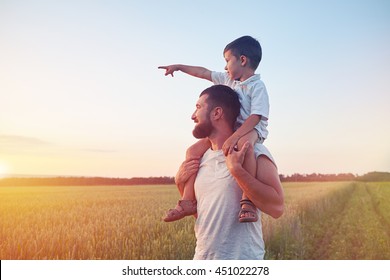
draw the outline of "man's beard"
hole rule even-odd
[[[193,136],[198,139],[209,137],[213,129],[213,127],[210,120],[208,118],[208,120],[204,122],[201,124],[198,123],[195,127],[193,131]]]

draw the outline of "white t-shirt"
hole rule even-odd
[[[212,83],[217,84],[222,84],[230,87],[237,92],[241,105],[240,114],[237,119],[238,127],[252,114],[260,115],[262,116],[261,121],[257,124],[255,128],[261,138],[266,139],[268,135],[268,130],[267,130],[269,114],[269,99],[267,91],[265,85],[261,80],[259,74],[255,74],[246,80],[242,82],[233,80],[230,79],[227,73],[217,72],[213,71],[211,74]]]
[[[243,259],[247,259],[251,260],[264,258],[264,245],[262,233],[261,214],[260,210],[258,210],[259,221],[254,223],[239,223],[240,201],[242,197],[242,191],[226,166],[225,156],[221,150],[215,151],[209,149],[202,157],[195,183],[195,192],[197,203],[197,212],[198,216],[195,225],[195,235],[197,240],[194,259],[206,259],[223,260],[232,259],[236,260]],[[273,160],[267,148],[260,143],[255,145],[255,150],[256,156],[263,154]]]

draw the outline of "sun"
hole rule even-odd
[[[7,174],[8,176],[8,168],[6,164],[1,162],[0,163],[0,178],[4,178]]]

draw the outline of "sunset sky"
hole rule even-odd
[[[190,118],[200,91],[212,84],[178,73],[173,77],[166,77],[157,66],[177,63],[204,66],[212,70],[224,71],[225,64],[222,52],[226,44],[243,35],[251,35],[259,40],[263,48],[263,58],[258,71],[267,87],[270,98],[269,138],[264,142],[273,154],[281,174],[304,173],[347,173],[362,174],[372,171],[390,171],[390,0],[326,1],[152,1],[0,0],[0,174],[131,177],[140,176],[173,176],[184,157],[185,151],[195,140],[192,135],[193,123]]]

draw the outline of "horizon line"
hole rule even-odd
[[[169,176],[165,175],[153,176],[131,176],[133,177],[125,176],[112,176],[90,175],[53,175],[33,174],[3,174],[0,179],[11,178],[59,178],[57,177],[66,178],[113,178],[120,179],[143,178],[151,178],[172,177],[176,177],[173,175]],[[330,175],[347,174],[351,174],[355,176],[362,176],[367,174],[376,172],[385,173],[390,173],[390,171],[378,171],[374,170],[376,171],[371,171],[361,174],[351,172],[331,173],[321,173],[317,172],[307,173],[301,173],[297,172],[289,174],[278,173],[280,175],[286,176],[301,175],[310,175],[314,174],[323,175]]]

